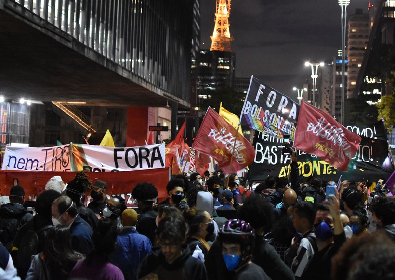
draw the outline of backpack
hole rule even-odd
[[[13,241],[19,228],[19,224],[20,224],[18,220],[14,218],[7,219],[3,218],[0,218],[0,241],[8,251],[9,252],[11,252],[13,244]]]
[[[36,231],[32,228],[28,229],[21,239],[16,258],[16,261],[18,265],[18,270],[26,271],[27,272],[30,266],[32,256],[37,254],[41,252],[43,245],[42,243],[49,229],[53,227],[52,225],[47,225]]]

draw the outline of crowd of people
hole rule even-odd
[[[17,184],[12,187],[9,196],[10,202],[0,207],[0,279],[56,280],[69,279],[173,279],[203,280],[208,279],[346,279],[395,279],[395,200],[387,195],[382,181],[375,183],[344,181],[339,187],[332,181],[324,182],[318,177],[303,179],[299,175],[295,154],[292,154],[290,178],[267,177],[264,182],[250,184],[234,174],[226,176],[220,170],[213,173],[181,175],[172,176],[166,187],[168,198],[158,203],[158,191],[155,185],[145,181],[131,187],[131,192],[137,208],[127,208],[123,196],[107,194],[107,182],[97,180],[93,183],[85,172],[77,173],[75,179],[65,184],[59,176],[52,178],[36,200],[33,213],[27,210],[24,202],[25,190]],[[335,192],[330,194],[325,191],[326,186],[335,188]]]

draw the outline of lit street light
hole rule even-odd
[[[341,88],[341,124],[345,125],[344,124],[344,116],[345,110],[344,112],[345,100],[345,50],[346,30],[346,23],[347,25],[346,16],[347,15],[346,11],[348,4],[349,6],[350,0],[338,0],[338,2],[341,7],[341,16],[342,36],[342,70],[341,77],[342,81]]]
[[[295,87],[293,87],[293,91],[297,91],[297,98],[299,101],[299,103],[300,105],[303,98],[303,92],[308,90],[305,88],[299,89]]]
[[[316,84],[318,76],[318,67],[320,66],[324,66],[324,62],[316,63],[305,62],[305,66],[311,66],[311,68],[312,72],[311,77],[313,81],[313,106],[317,107],[316,104],[315,100],[316,90]]]

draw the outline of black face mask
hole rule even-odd
[[[185,197],[181,194],[173,194],[172,193],[171,198],[174,204],[178,205],[182,200]]]
[[[217,196],[220,192],[219,193],[219,188],[213,188],[213,195]]]
[[[102,198],[102,194],[100,192],[92,191],[91,192],[91,196],[93,199],[94,200],[100,200]]]

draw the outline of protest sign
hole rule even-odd
[[[41,148],[33,147],[17,147],[7,146],[3,157],[2,170],[36,171],[71,171],[70,157],[69,153],[70,153],[69,145],[60,145],[62,146],[46,147]]]
[[[302,101],[299,118],[296,129],[294,147],[308,153],[316,155],[333,166],[343,171],[346,171],[351,158],[356,154],[361,138],[356,134],[346,129],[331,116],[327,113],[311,105],[306,102]]]
[[[110,147],[91,145],[79,145],[73,144],[72,163],[72,171],[81,171],[84,165],[88,165],[93,172],[124,171],[130,171],[150,169],[165,168],[165,144],[160,144],[130,147]]]
[[[251,76],[250,85],[240,117],[242,125],[247,125],[252,129],[280,138],[284,138],[284,135],[288,135],[292,140],[294,137],[300,106],[297,102],[268,86],[263,84],[253,76]]]
[[[254,150],[249,141],[242,136],[237,130],[215,111],[209,107],[204,118],[192,147],[197,150],[210,156],[218,162],[219,167],[223,170],[225,174],[234,173],[248,165],[253,161],[254,154]]]

